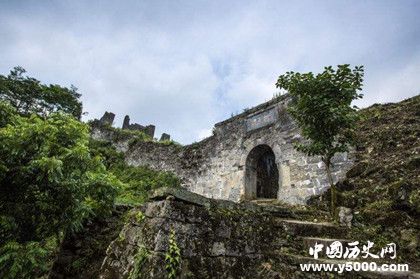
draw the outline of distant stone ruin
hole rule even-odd
[[[100,118],[99,123],[103,125],[108,125],[112,126],[115,118],[115,114],[111,112],[105,112],[103,116]]]
[[[140,131],[152,138],[154,138],[155,130],[155,125],[150,125],[144,126],[137,123],[130,124],[130,118],[127,114],[124,118],[122,128],[124,130]],[[115,118],[115,114],[111,112],[105,112],[103,116],[99,119],[99,124],[102,125],[107,125],[112,126]],[[170,140],[170,135],[166,133],[163,133],[160,140]]]
[[[165,133],[164,132],[161,136],[160,141],[165,141],[170,140],[170,135]]]
[[[137,123],[131,124],[130,123],[130,118],[127,114],[124,118],[122,129],[133,130],[141,131],[148,135],[152,138],[154,137],[155,130],[155,126],[153,125],[151,125],[143,126]]]

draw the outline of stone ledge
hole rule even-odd
[[[173,188],[163,187],[154,190],[149,193],[149,199],[152,201],[158,201],[167,199],[171,199],[183,202],[183,203],[196,205],[204,207],[208,209],[220,209],[239,210],[247,212],[266,214],[278,217],[287,218],[296,218],[294,211],[287,207],[282,206],[268,205],[261,206],[253,201],[248,201],[240,203],[236,203],[231,201],[225,200],[207,198],[201,195],[189,191],[183,188]]]

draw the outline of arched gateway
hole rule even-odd
[[[245,199],[268,198],[275,198],[286,203],[297,204],[304,204],[310,196],[316,195],[328,189],[329,184],[326,178],[324,165],[319,157],[308,157],[294,149],[294,144],[301,139],[300,132],[287,111],[288,104],[292,101],[289,95],[283,95],[216,124],[211,136],[197,143],[180,148],[176,145],[150,141],[141,142],[131,145],[130,139],[114,142],[117,149],[125,153],[127,162],[135,166],[147,166],[153,169],[173,172],[181,179],[183,186],[196,193],[212,198],[228,200],[238,202]],[[332,176],[337,180],[345,177],[345,173],[354,164],[353,156],[348,157],[347,154],[336,155]],[[117,137],[117,133],[101,126],[93,126],[92,135],[95,139],[115,141]]]
[[[274,199],[277,198],[279,187],[279,172],[276,164],[275,155],[272,149],[267,145],[258,145],[251,150],[247,157],[246,161],[245,188],[246,196],[248,199],[263,198],[270,198]]]

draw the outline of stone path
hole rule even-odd
[[[331,222],[316,222],[300,220],[303,216],[307,217],[311,215],[304,207],[293,208],[291,209],[287,206],[279,204],[277,200],[273,199],[258,199],[251,202],[265,208],[272,207],[284,212],[288,210],[290,219],[278,218],[274,218],[274,226],[283,229],[290,238],[288,241],[280,241],[280,248],[272,252],[273,258],[278,258],[280,263],[284,270],[279,273],[285,276],[291,272],[297,276],[293,278],[306,278],[304,274],[297,275],[299,272],[297,269],[300,263],[337,264],[346,264],[349,260],[344,260],[329,259],[326,255],[321,253],[320,258],[315,259],[309,255],[309,249],[317,244],[321,244],[325,247],[336,241],[340,241],[344,247],[355,240],[346,239],[349,233],[349,228],[345,227],[341,227]],[[372,272],[354,271],[348,274],[354,274],[355,278],[411,278],[420,278],[420,273],[412,271],[404,272],[394,272],[390,271],[386,272]],[[387,263],[385,260],[367,259],[358,259],[358,261],[376,262],[379,265],[383,263]],[[320,213],[331,220],[330,214],[327,212]],[[308,275],[308,278],[317,278],[316,275]],[[388,263],[396,263],[390,260]],[[338,274],[332,273],[331,276]]]

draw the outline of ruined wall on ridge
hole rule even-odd
[[[125,142],[116,142],[115,145],[126,154],[126,160],[129,164],[137,166],[146,165],[156,169],[172,171],[182,179],[184,186],[191,191],[211,198],[224,199],[235,201],[247,199],[252,199],[256,197],[256,187],[253,175],[253,167],[249,165],[251,151],[256,147],[261,145],[268,146],[273,152],[275,156],[275,161],[279,174],[279,188],[277,198],[288,203],[299,204],[303,203],[311,196],[325,191],[328,187],[324,166],[319,157],[309,157],[293,149],[293,143],[301,139],[298,128],[286,111],[287,104],[290,100],[287,95],[269,101],[222,122],[216,124],[212,136],[200,142],[182,147],[171,145],[166,145],[156,142],[139,142],[130,146]],[[342,178],[354,161],[345,154],[339,154],[334,159],[333,177],[336,182]],[[94,129],[92,133],[95,138],[107,138],[102,132]]]

